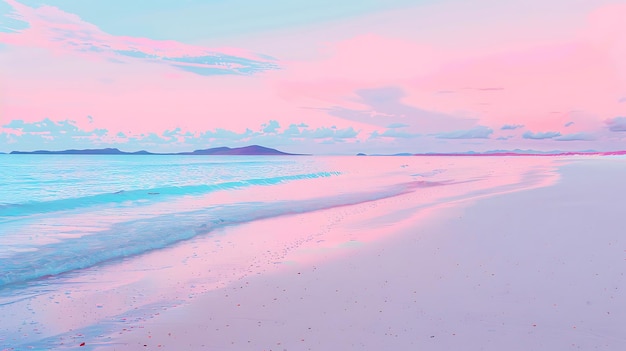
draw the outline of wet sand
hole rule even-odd
[[[554,185],[488,197],[459,200],[419,211],[410,208],[410,195],[358,206],[351,206],[315,214],[330,220],[325,228],[336,243],[310,241],[296,245],[272,266],[271,257],[265,257],[269,268],[261,274],[247,275],[221,288],[209,291],[181,306],[159,312],[155,318],[137,324],[135,330],[119,333],[97,350],[137,350],[141,349],[188,350],[400,350],[418,349],[439,350],[574,350],[626,350],[626,301],[623,297],[626,286],[626,238],[623,234],[623,200],[620,195],[626,187],[626,159],[583,159],[560,168],[561,179]],[[320,221],[307,214],[261,221],[228,229],[231,240],[252,230],[265,233],[278,225],[303,230]]]
[[[234,203],[306,200],[326,192],[348,194],[367,185],[395,184],[409,178],[407,191],[398,195],[310,212],[300,212],[227,226],[159,250],[37,281],[17,294],[2,295],[0,306],[4,318],[0,324],[0,350],[310,350],[378,350],[382,349],[475,350],[583,349],[620,350],[625,348],[626,305],[621,297],[625,284],[626,241],[621,234],[623,180],[626,176],[626,158],[571,157],[557,158],[469,158],[406,158],[359,159],[350,176],[333,182],[313,180],[248,191],[231,191],[179,204],[193,209],[206,203]],[[386,169],[402,171],[389,178],[380,179],[368,169],[373,161]],[[446,169],[422,174],[419,168]]]

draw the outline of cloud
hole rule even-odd
[[[607,125],[610,131],[615,132],[626,132],[626,117],[623,117],[619,116],[621,117],[616,117],[608,120],[605,122]]]
[[[139,138],[131,138],[131,140],[133,140],[140,141],[144,146],[151,145],[149,146],[156,145],[169,144],[170,142],[169,138],[164,137],[155,133],[150,133],[146,134],[142,134]]]
[[[264,133],[276,133],[276,132],[280,127],[280,125],[278,121],[274,120],[270,120],[267,124],[263,124],[263,129],[262,129]]]
[[[321,127],[314,130],[304,130],[300,135],[311,137],[317,139],[324,139],[328,138],[337,139],[346,139],[355,138],[359,133],[351,127],[343,129],[339,129],[332,127],[331,128],[325,127]]]
[[[559,141],[590,141],[595,140],[595,137],[591,134],[582,132],[580,133],[567,134],[559,137],[554,138],[554,140]]]
[[[261,125],[260,132],[256,132],[250,129],[240,132],[219,128],[201,133],[198,137],[189,138],[185,141],[198,140],[205,142],[238,143],[244,142],[249,143],[269,143],[274,144],[287,143],[291,143],[296,140],[301,142],[306,140],[311,141],[327,140],[328,141],[338,141],[352,139],[357,137],[359,133],[353,127],[349,127],[341,129],[334,126],[328,127],[309,128],[306,124],[302,123],[298,124],[291,124],[281,131],[279,122],[271,120]]]
[[[217,128],[213,130],[206,131],[200,134],[200,139],[205,139],[210,141],[221,140],[227,140],[236,141],[255,135],[250,129],[247,129],[243,132],[238,133],[234,131],[221,128]]]
[[[570,121],[566,123],[565,122],[564,127],[568,127],[574,124],[574,122],[572,121]]]
[[[373,131],[370,135],[369,139],[374,139],[382,137],[395,138],[406,139],[415,138],[421,136],[421,134],[417,133],[413,133],[402,131],[395,129],[386,129],[384,132],[380,133],[377,131]]]
[[[504,130],[513,130],[524,127],[524,125],[518,124],[505,124],[499,129]]]
[[[483,126],[478,126],[468,130],[460,130],[456,131],[439,133],[435,134],[436,138],[443,139],[487,139],[493,133],[493,129]]]
[[[250,74],[279,68],[275,61],[268,56],[250,53],[243,50],[230,48],[214,49],[186,44],[171,40],[154,40],[146,38],[110,35],[96,26],[83,20],[79,16],[65,12],[55,7],[45,5],[35,8],[27,6],[13,0],[5,0],[14,10],[7,17],[13,21],[22,22],[22,26],[5,33],[0,32],[0,42],[11,45],[44,48],[57,52],[67,52],[124,63],[131,60],[165,65],[201,75],[240,74]]]
[[[364,89],[359,89],[354,92],[358,98],[358,102],[366,106],[366,110],[360,110],[345,108],[340,106],[336,106],[325,110],[331,115],[345,119],[382,127],[394,128],[407,127],[411,127],[413,132],[435,132],[452,126],[458,128],[467,128],[472,126],[476,120],[457,117],[452,115],[422,109],[402,103],[402,99],[406,96],[404,90],[398,87],[382,87],[384,88]]]
[[[262,124],[260,132],[255,132],[249,129],[239,133],[229,130],[219,128],[212,131],[208,131],[201,134],[199,139],[211,142],[219,141],[223,142],[227,141],[237,143],[241,142],[256,143],[267,143],[274,144],[310,141],[344,141],[356,138],[359,133],[352,127],[342,128],[338,128],[334,126],[328,127],[309,128],[306,124],[302,123],[298,124],[291,124],[281,131],[279,122],[271,120],[267,123]]]
[[[312,145],[322,143],[349,142],[355,140],[360,133],[352,127],[339,128],[335,126],[310,128],[304,123],[292,124],[281,130],[279,121],[271,120],[263,124],[255,131],[248,128],[242,131],[237,131],[221,128],[199,132],[186,131],[179,127],[161,132],[155,132],[136,134],[129,132],[122,132],[110,133],[105,129],[84,129],[78,126],[75,121],[67,120],[55,122],[47,118],[40,121],[30,123],[19,120],[13,120],[0,127],[0,140],[3,146],[11,145],[12,150],[0,150],[2,151],[46,149],[56,150],[78,148],[116,147],[129,151],[145,149],[156,152],[183,151],[214,146],[254,144],[277,145],[291,145],[295,143]],[[403,137],[402,133],[398,133],[398,137]]]
[[[350,139],[354,138],[358,136],[359,132],[355,130],[351,127],[347,127],[349,128],[339,129],[335,130],[335,133],[334,138],[339,139]]]
[[[181,131],[181,128],[176,128],[172,130],[167,130],[162,133],[162,136],[167,137],[174,137],[180,135]]]
[[[96,128],[87,130],[80,128],[75,121],[69,120],[64,120],[56,122],[46,118],[40,121],[31,123],[20,120],[13,120],[4,125],[0,129],[0,134],[12,144],[18,146],[24,145],[27,148],[41,148],[50,145],[89,145],[96,141],[107,137],[108,131],[105,129]]]
[[[1,127],[13,130],[20,134],[46,135],[53,138],[66,137],[76,138],[94,136],[101,136],[107,133],[107,129],[95,129],[88,131],[82,130],[77,126],[75,121],[65,120],[55,122],[48,118],[46,118],[38,122],[29,123],[22,120],[13,120]]]
[[[285,136],[290,137],[297,137],[301,135],[301,131],[297,124],[291,124],[281,133]]]
[[[399,128],[409,127],[409,125],[402,123],[393,123],[389,125],[386,127],[392,129]]]
[[[541,140],[542,139],[550,139],[561,136],[561,133],[557,132],[540,132],[534,133],[530,131],[527,131],[521,136],[525,139]]]
[[[626,97],[623,97],[619,99],[618,102],[622,103],[626,102]]]

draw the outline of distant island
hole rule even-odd
[[[364,153],[359,153],[355,156],[565,156],[588,155],[590,156],[595,155],[603,156],[620,155],[626,155],[626,150],[612,151],[604,151],[604,152],[592,150],[578,151],[571,152],[571,151],[549,151],[521,150],[517,149],[515,150],[495,150],[483,152],[476,152],[472,151],[464,152],[442,153],[428,152],[430,153],[407,153],[385,154],[372,154],[368,155]]]
[[[288,153],[274,149],[256,145],[232,148],[226,147],[219,147],[195,150],[190,152],[166,153],[155,153],[143,150],[134,152],[127,152],[114,148],[88,149],[72,149],[56,151],[45,150],[27,151],[13,151],[8,154],[43,155],[191,155],[200,155],[251,156],[261,155],[263,156],[282,155],[287,155],[302,156],[311,154],[300,154]],[[622,155],[626,155],[626,150],[612,151],[597,151],[593,150],[575,151],[574,152],[557,150],[549,151],[525,150],[516,149],[514,150],[494,150],[482,152],[469,151],[465,152],[459,152],[439,153],[435,152],[421,153],[408,153],[408,152],[389,154],[371,154],[359,153],[355,156],[556,156],[597,155],[601,156]],[[1,151],[0,154],[6,154]]]
[[[605,152],[591,151],[581,151],[579,152],[525,152],[496,152],[474,153],[442,153],[438,154],[434,153],[414,154],[416,156],[595,156],[626,155],[626,151],[609,151]]]
[[[234,148],[224,147],[220,147],[196,150],[191,152],[167,153],[154,153],[143,150],[135,152],[128,152],[122,151],[116,148],[90,149],[73,149],[58,151],[43,150],[31,151],[13,151],[9,154],[53,155],[236,155],[247,156],[262,155],[266,156],[275,155],[304,155],[302,154],[295,154],[283,152],[278,150],[257,145]]]

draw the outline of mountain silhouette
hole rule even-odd
[[[196,150],[191,152],[167,153],[154,153],[143,150],[135,152],[128,152],[122,151],[116,148],[88,149],[72,149],[57,151],[44,150],[28,151],[13,151],[9,154],[27,154],[50,155],[242,155],[301,155],[283,152],[278,150],[257,145],[248,146],[235,148],[223,147],[217,147],[213,148]]]

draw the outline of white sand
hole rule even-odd
[[[277,265],[264,273],[245,277],[223,288],[213,290],[194,299],[188,304],[161,312],[156,318],[139,323],[133,331],[121,333],[100,350],[507,350],[626,350],[626,238],[624,234],[626,159],[588,159],[563,167],[561,180],[557,185],[447,205],[430,212],[400,211],[410,207],[410,198],[396,198],[363,206],[334,209],[332,218],[322,210],[316,214],[328,219],[327,228],[343,246],[312,242],[300,243],[282,259],[293,265]],[[294,230],[306,230],[308,214],[268,220],[229,229],[228,237],[233,240],[250,230],[268,230],[277,225],[292,225]],[[370,238],[357,236],[370,232]],[[351,219],[356,210],[362,214]],[[359,241],[345,241],[357,237]]]

